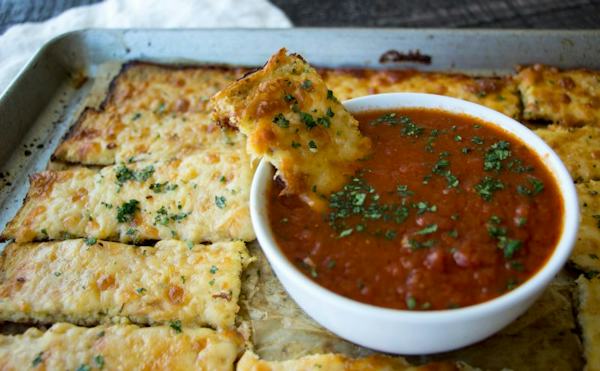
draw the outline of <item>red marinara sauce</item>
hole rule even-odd
[[[515,137],[473,117],[426,109],[403,109],[390,112],[382,111],[356,114],[362,133],[373,141],[373,153],[361,163],[361,168],[341,190],[327,197],[329,206],[325,212],[316,212],[295,196],[280,196],[282,186],[275,181],[270,189],[269,218],[277,243],[291,262],[317,283],[348,298],[382,307],[420,310],[457,308],[484,302],[511,290],[529,278],[543,266],[555,247],[562,229],[563,210],[560,193],[553,177],[532,151]]]

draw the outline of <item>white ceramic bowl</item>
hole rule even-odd
[[[458,309],[430,311],[412,311],[389,309],[358,302],[334,293],[310,280],[289,261],[278,247],[271,231],[267,213],[267,191],[273,177],[273,167],[264,160],[260,163],[253,179],[250,202],[252,222],[259,242],[272,267],[286,290],[305,312],[319,323],[339,336],[357,344],[384,352],[403,354],[424,354],[447,351],[474,343],[487,337],[500,330],[524,312],[542,292],[568,259],[575,241],[579,220],[578,201],[572,179],[557,155],[538,136],[521,124],[502,114],[482,106],[461,100],[437,95],[409,93],[394,93],[361,97],[344,102],[344,106],[352,113],[371,110],[394,109],[409,107],[434,108],[479,118],[517,136],[539,156],[555,178],[562,196],[564,213],[563,228],[559,242],[549,260],[535,275],[512,291],[486,302]]]

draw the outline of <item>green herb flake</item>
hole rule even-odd
[[[332,109],[330,108],[332,107],[328,107],[326,111],[326,115],[331,118],[335,115]]]
[[[316,122],[317,122],[317,124],[322,126],[326,128],[329,128],[331,124],[330,122],[330,118],[326,116],[322,116],[324,117],[319,117]]]
[[[516,223],[518,227],[522,227],[526,225],[527,221],[527,218],[521,216],[517,218],[517,223]]]
[[[416,300],[414,297],[410,296],[409,295],[406,299],[406,305],[409,310],[412,310],[416,308],[417,304]]]
[[[127,168],[122,162],[115,170],[115,175],[116,181],[118,185],[122,185],[128,181],[133,181],[143,182],[147,180],[151,177],[155,170],[153,165],[149,165],[146,167],[138,171]]]
[[[39,352],[33,360],[31,364],[33,366],[31,367],[36,367],[43,362],[43,353],[45,352]]]
[[[194,246],[194,243],[192,241],[188,240],[187,239],[186,244],[187,248],[190,250],[192,250]]]
[[[422,229],[415,233],[417,235],[425,235],[435,233],[438,229],[438,225],[436,224],[431,224],[426,227]]]
[[[117,214],[116,218],[119,223],[127,223],[132,221],[136,212],[140,210],[139,207],[139,200],[132,199],[127,202],[123,203],[122,205],[117,208]]]
[[[480,137],[478,136],[474,136],[471,140],[471,142],[475,144],[480,145],[484,144],[484,140]]]
[[[290,124],[289,120],[285,118],[285,117],[282,113],[278,113],[273,119],[272,122],[278,126],[282,128],[288,128]]]
[[[518,281],[514,278],[510,278],[507,283],[506,288],[509,292],[518,286]]]
[[[309,151],[314,152],[312,153],[317,152],[318,149],[317,145],[314,140],[310,140],[308,143]]]
[[[310,90],[311,89],[313,85],[311,80],[304,80],[301,85],[302,88],[306,90]]]
[[[454,141],[459,142],[463,141],[462,140],[462,137],[459,135],[457,135],[454,137]]]
[[[97,240],[95,237],[86,237],[84,240],[85,244],[89,246],[96,244]]]
[[[403,197],[409,197],[415,194],[414,193],[414,192],[409,190],[407,185],[398,185],[397,190],[396,190],[399,195]]]
[[[223,196],[215,196],[215,205],[220,209],[224,209],[226,205],[226,198]]]
[[[458,231],[455,229],[450,231],[449,230],[448,235],[453,238],[457,238],[458,236]]]
[[[504,189],[504,184],[498,179],[486,176],[481,180],[481,182],[475,185],[475,190],[485,201],[489,202],[492,198],[494,193],[500,190]]]
[[[502,162],[511,156],[510,143],[506,141],[498,141],[490,146],[487,150],[484,156],[484,170],[489,171],[493,170],[500,171],[502,168]]]
[[[312,115],[308,113],[304,112],[299,112],[300,118],[300,119],[305,125],[309,130],[317,126],[317,124],[314,119]]]
[[[207,283],[211,286],[213,286],[215,283],[215,279],[212,279]]]
[[[96,355],[93,359],[96,366],[100,369],[101,369],[104,367],[105,363],[104,357],[101,355]]]
[[[390,229],[385,231],[384,237],[388,240],[394,240],[396,238],[397,234],[397,232],[393,230]]]
[[[300,148],[301,146],[301,144],[297,142],[293,141],[291,143],[292,148]]]
[[[336,101],[336,99],[334,95],[333,91],[328,89],[327,92],[327,99],[330,100]]]
[[[141,119],[142,114],[138,112],[136,112],[132,117],[132,121],[135,121],[139,119],[140,117]]]
[[[91,367],[89,365],[85,364],[81,364],[76,370],[77,371],[91,371]]]
[[[352,234],[353,230],[352,228],[348,229],[347,229],[340,232],[339,237],[339,238],[343,238],[348,236]]]
[[[519,250],[522,244],[523,243],[519,240],[506,238],[504,237],[500,237],[499,240],[498,247],[504,251],[504,257],[509,259],[513,257],[515,253]]]
[[[518,185],[516,188],[517,192],[522,195],[527,196],[534,196],[540,193],[544,190],[544,183],[538,179],[533,177],[528,178],[528,180],[529,184],[530,182],[531,188],[526,185]]]
[[[147,290],[145,288],[141,287],[139,289],[138,287],[135,291],[140,295],[144,295]]]
[[[180,320],[172,320],[169,322],[169,326],[177,333],[181,333],[182,331],[182,325]]]
[[[212,274],[216,274],[218,270],[218,267],[214,265],[212,265],[209,271]]]

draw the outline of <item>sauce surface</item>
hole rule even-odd
[[[417,310],[457,308],[484,302],[511,290],[529,278],[543,266],[557,244],[562,228],[562,202],[555,180],[536,155],[516,138],[473,117],[426,109],[405,109],[356,114],[362,133],[372,140],[373,152],[361,162],[361,168],[341,190],[327,197],[328,210],[317,213],[295,196],[281,196],[282,185],[274,181],[269,192],[269,218],[277,243],[291,262],[317,283],[335,292],[358,301],[384,307]]]

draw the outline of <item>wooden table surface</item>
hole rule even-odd
[[[600,0],[405,0],[270,0],[287,14],[295,26],[340,27],[440,27],[457,28],[461,27],[482,28],[526,28],[549,29],[600,29]],[[0,34],[12,25],[24,22],[42,21],[74,6],[95,3],[99,0],[0,0]]]

